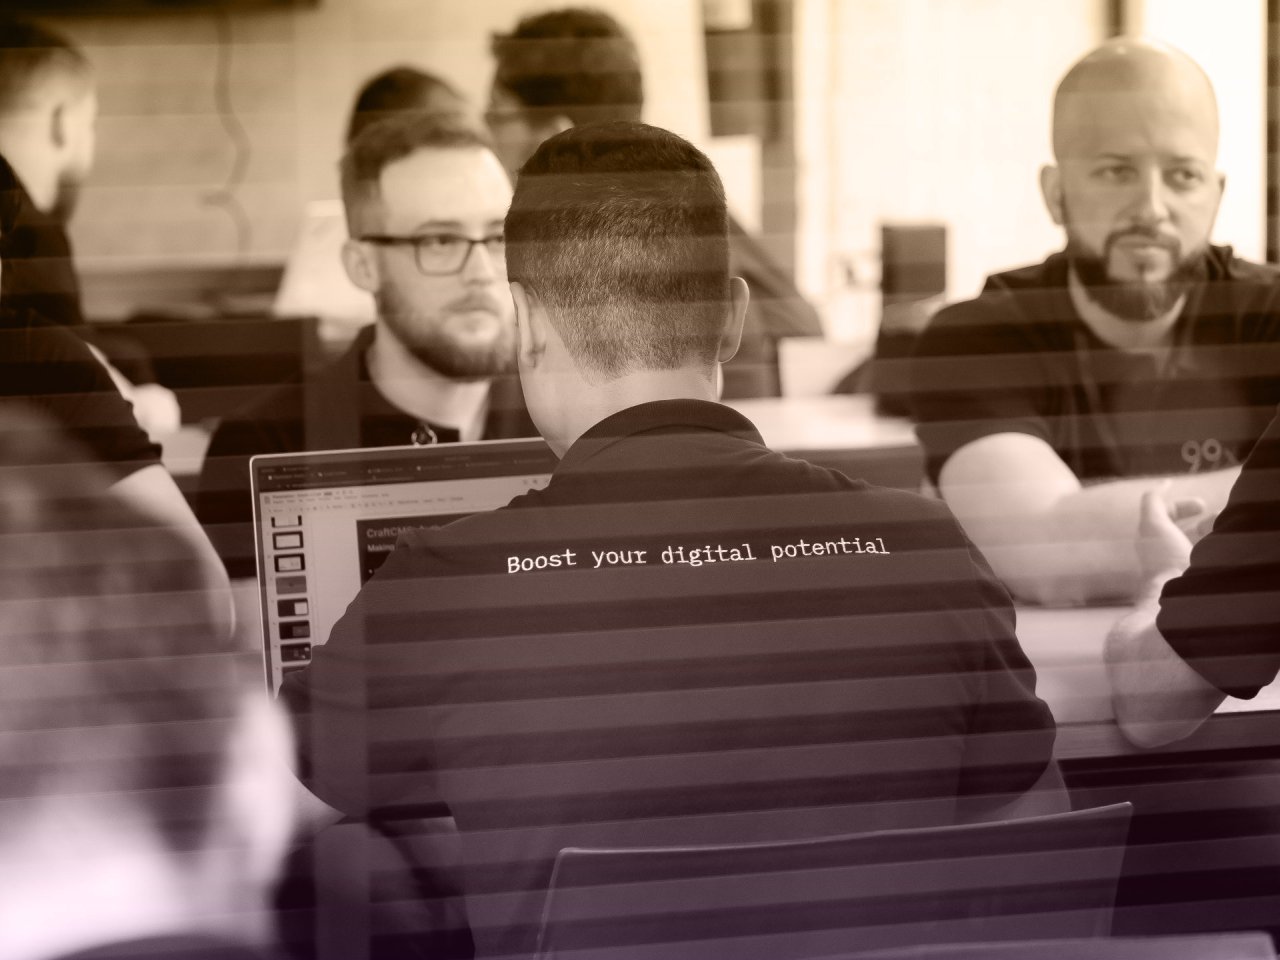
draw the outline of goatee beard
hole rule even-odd
[[[1121,319],[1134,322],[1147,322],[1164,316],[1174,309],[1190,288],[1207,277],[1207,251],[1203,249],[1177,261],[1171,274],[1163,281],[1152,283],[1117,280],[1110,275],[1107,264],[1114,238],[1108,238],[1107,248],[1101,258],[1083,249],[1078,243],[1069,240],[1066,252],[1073,271],[1088,298],[1107,312]]]
[[[514,336],[502,337],[493,345],[483,348],[467,348],[458,344],[436,328],[422,329],[429,323],[399,308],[399,298],[382,290],[375,297],[379,315],[390,331],[409,353],[420,362],[438,373],[455,380],[480,380],[511,373],[516,369]]]

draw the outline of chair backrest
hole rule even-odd
[[[737,960],[776,960],[920,944],[1105,936],[1108,932],[1132,807],[1126,803],[1071,813],[975,825],[888,831],[792,842],[706,847],[634,849],[564,849],[557,859],[544,911],[538,954],[541,958],[598,957],[621,960],[733,957]]]
[[[1221,934],[1144,937],[1078,939],[969,944],[931,945],[822,958],[820,960],[1275,960],[1276,954],[1270,935],[1262,932],[1234,932]]]

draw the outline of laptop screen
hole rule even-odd
[[[545,486],[557,461],[542,439],[528,439],[256,456],[251,462],[259,593],[262,610],[265,662],[271,691],[278,690],[284,672],[308,665],[313,645],[322,644],[363,583],[369,579],[391,551],[402,530],[441,525],[475,512],[498,508],[520,493]]]

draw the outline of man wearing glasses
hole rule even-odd
[[[505,270],[503,220],[512,195],[509,179],[483,136],[456,116],[424,115],[384,119],[369,126],[349,147],[341,165],[342,193],[351,238],[343,249],[343,265],[351,281],[374,296],[378,317],[335,362],[307,380],[277,388],[220,425],[212,440],[201,477],[200,512],[233,577],[254,576],[247,458],[262,453],[434,443],[536,435],[514,373],[514,319]]]

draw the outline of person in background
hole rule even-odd
[[[112,492],[112,476],[45,420],[6,408],[0,414],[0,784],[0,955],[9,960],[53,960],[60,957],[225,959],[263,957],[272,939],[268,898],[293,831],[295,791],[290,730],[278,706],[263,695],[260,666],[231,645],[222,626],[220,603],[189,540]]]
[[[1106,657],[1116,718],[1124,734],[1138,746],[1156,746],[1189,736],[1228,695],[1250,700],[1280,672],[1280,420],[1277,416],[1254,447],[1210,533],[1194,545],[1170,516],[1175,512],[1158,491],[1144,495],[1139,543],[1147,582],[1136,610],[1119,621],[1107,640]]]
[[[444,79],[413,67],[403,65],[390,68],[371,77],[361,88],[352,107],[344,143],[351,144],[365,128],[376,121],[405,114],[420,112],[442,114],[467,112],[467,104],[462,95]]]
[[[1072,66],[1057,88],[1053,108],[1053,165],[1043,168],[1041,186],[1050,214],[1066,233],[1066,248],[1040,264],[991,276],[979,298],[947,307],[936,316],[919,344],[914,364],[915,407],[928,475],[1016,597],[1049,605],[1131,600],[1140,584],[1134,532],[1142,496],[1168,478],[1170,502],[1198,502],[1210,516],[1220,510],[1240,467],[1280,396],[1280,287],[1275,270],[1234,257],[1231,248],[1209,244],[1225,181],[1217,165],[1218,115],[1213,88],[1200,67],[1182,52],[1153,41],[1125,38],[1108,41]]]
[[[1030,788],[1059,781],[1052,757],[1055,725],[1014,633],[1010,600],[941,502],[869,485],[768,450],[751,422],[716,401],[715,370],[737,347],[749,295],[744,281],[730,276],[728,216],[721,181],[707,157],[676,135],[636,122],[578,125],[543,142],[522,168],[506,223],[521,380],[534,422],[560,460],[546,488],[446,526],[406,533],[304,669],[287,675],[282,688],[304,747],[306,779],[322,800],[375,824],[447,805],[462,836],[464,890],[478,956],[530,955],[555,853],[566,846],[682,845],[776,840],[1044,812],[1053,795]]]
[[[495,65],[487,116],[498,154],[512,178],[538,145],[548,137],[579,123],[615,120],[641,121],[644,98],[639,52],[632,36],[609,14],[591,8],[562,8],[525,17],[510,34],[494,36],[492,47]],[[734,361],[724,367],[725,398],[777,395],[776,344],[781,337],[822,335],[821,321],[813,307],[799,293],[792,278],[773,261],[761,244],[730,218],[730,245],[733,272],[745,279],[752,291],[741,347]]]
[[[79,338],[65,328],[26,317],[0,301],[0,410],[33,408],[76,442],[70,449],[32,445],[21,449],[77,451],[87,460],[101,465],[111,478],[113,494],[167,522],[189,539],[195,556],[200,558],[212,590],[226,598],[227,577],[217,556],[179,488],[160,461],[160,448],[143,433],[128,402],[123,398],[104,365]],[[3,256],[5,239],[14,227],[17,207],[0,203],[0,284],[10,268]],[[224,630],[232,630],[234,620],[229,603],[224,610]],[[8,168],[0,159],[0,196]]]
[[[173,392],[150,380],[149,362],[127,343],[98,340],[87,326],[66,226],[94,161],[98,105],[93,70],[84,53],[60,33],[30,21],[0,16],[0,160],[7,168],[0,189],[0,203],[14,209],[12,228],[6,233],[0,254],[5,264],[0,296],[11,318],[31,319],[74,328],[107,366],[114,382],[134,407],[138,421],[153,438],[176,431],[182,418]]]
[[[511,195],[511,184],[484,136],[457,115],[418,114],[383,119],[366,128],[350,147],[341,164],[342,191],[351,239],[343,247],[343,266],[354,284],[375,295],[377,322],[361,331],[346,352],[317,374],[273,390],[218,425],[210,444],[201,475],[198,512],[234,578],[254,576],[248,458],[257,454],[535,436],[513,369],[515,328],[506,282],[503,220]]]

